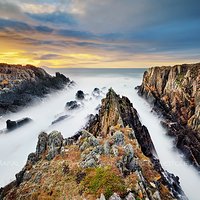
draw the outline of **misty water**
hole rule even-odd
[[[137,91],[133,88],[141,83],[144,69],[114,69],[110,70],[96,69],[59,69],[59,71],[65,74],[75,81],[77,85],[72,88],[66,88],[61,91],[52,93],[42,100],[38,100],[32,105],[17,113],[11,114],[0,118],[0,129],[5,128],[6,119],[17,120],[26,117],[30,117],[34,121],[24,126],[11,132],[4,134],[0,134],[0,187],[5,185],[14,179],[16,173],[20,171],[26,162],[28,154],[35,151],[38,135],[42,131],[50,132],[53,130],[57,130],[61,132],[65,138],[73,135],[87,123],[87,116],[92,113],[93,114],[97,113],[96,107],[101,103],[101,98],[103,98],[110,87],[112,87],[116,92],[129,98],[138,112],[142,123],[148,128],[163,168],[172,173],[179,176],[182,188],[190,200],[199,200],[200,192],[199,188],[200,182],[200,176],[194,168],[185,162],[182,155],[174,148],[173,139],[166,135],[166,130],[164,130],[160,124],[160,120],[156,114],[151,111],[151,106],[143,99],[137,95]],[[68,111],[64,108],[67,101],[75,100],[76,90],[82,90],[89,95],[87,95],[87,99],[83,101],[83,105],[80,109],[72,111]],[[100,98],[93,97],[91,93],[96,86],[103,91]],[[50,125],[58,117],[66,114],[70,116],[58,124]],[[46,69],[50,73],[54,73],[54,70]]]

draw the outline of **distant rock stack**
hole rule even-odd
[[[64,139],[60,132],[54,131],[49,134],[45,133],[41,133],[38,137],[38,141],[35,153],[31,153],[24,168],[16,175],[16,180],[6,186],[0,190],[0,198],[5,200],[12,199],[66,199],[125,200],[146,199],[159,200],[163,199],[170,200],[178,199],[187,200],[180,186],[178,177],[163,170],[157,157],[153,143],[146,127],[141,124],[138,117],[137,112],[133,107],[128,98],[118,96],[111,88],[102,103],[99,114],[91,117],[85,128],[70,138]]]
[[[161,123],[168,128],[169,132],[167,133],[176,137],[176,143],[177,147],[183,151],[186,156],[196,167],[200,169],[200,154],[199,156],[200,148],[200,63],[195,64],[188,64],[178,65],[171,67],[157,67],[151,68],[144,73],[142,84],[138,88],[138,93],[142,96],[146,98],[149,102],[153,104],[154,108],[157,112],[162,114],[166,120]]]

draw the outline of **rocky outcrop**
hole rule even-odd
[[[15,121],[7,120],[6,122],[7,128],[8,130],[12,130],[20,127],[32,121],[30,118],[25,118]]]
[[[75,95],[77,100],[83,100],[85,97],[85,95],[83,91],[82,90],[78,90],[76,94],[77,95]]]
[[[80,103],[75,100],[76,101],[70,101],[66,103],[66,109],[68,110],[72,110],[77,109],[81,107],[81,103]]]
[[[140,122],[136,111],[130,102],[126,97],[119,97],[111,88],[105,99],[102,100],[102,105],[99,111],[99,114],[92,118],[90,120],[86,127],[71,138],[63,139],[61,133],[55,131],[49,134],[45,133],[41,133],[38,138],[36,152],[29,155],[26,165],[16,176],[16,180],[0,190],[0,197],[4,199],[92,199],[108,200],[149,199],[154,200],[163,199],[167,200],[178,199],[187,199],[180,187],[178,178],[162,169],[158,159],[155,158],[156,153],[148,131]]]
[[[176,137],[176,146],[183,151],[186,156],[196,167],[200,168],[200,154],[199,156],[200,148],[200,63],[197,64],[188,64],[178,65],[171,67],[157,67],[151,68],[144,73],[142,85],[138,87],[138,93],[146,98],[149,102],[153,104],[155,110],[163,115],[166,121],[162,122],[163,125],[168,128],[169,131],[168,134]]]
[[[4,114],[9,111],[14,112],[28,103],[32,102],[36,97],[42,97],[47,94],[54,90],[62,89],[65,86],[72,83],[69,78],[67,78],[63,75],[57,72],[55,76],[49,75],[46,71],[41,68],[38,68],[31,65],[22,66],[20,65],[12,65],[1,63],[0,66],[0,115]]]

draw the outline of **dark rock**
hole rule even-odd
[[[72,110],[80,108],[81,104],[76,101],[71,101],[66,103],[66,107],[68,110]]]
[[[64,175],[69,174],[70,170],[69,165],[65,163],[63,163],[62,170]]]
[[[25,172],[25,169],[24,169],[15,175],[16,177],[16,183],[18,187],[23,181],[23,177]]]
[[[6,121],[7,127],[8,130],[12,130],[20,127],[32,121],[32,119],[28,118],[23,118],[23,119],[15,121],[8,120]]]
[[[86,174],[85,172],[78,172],[76,175],[76,180],[77,184],[78,184],[85,178]]]
[[[57,119],[52,122],[52,125],[64,120],[68,118],[70,116],[68,115],[64,115],[57,118]]]
[[[76,99],[81,100],[83,100],[85,97],[85,95],[83,91],[79,90],[78,90],[75,96],[76,96]]]
[[[101,94],[101,90],[98,88],[94,88],[93,92],[92,93],[93,96],[95,97],[99,97]]]
[[[32,165],[36,163],[38,159],[37,158],[36,153],[31,153],[28,155],[27,164],[31,164]]]
[[[55,77],[49,75],[46,71],[41,68],[36,67],[29,65],[25,66],[17,65],[11,65],[0,63],[0,116],[8,112],[15,112],[26,105],[31,103],[37,98],[43,97],[47,94],[54,90],[62,89],[63,88],[71,83],[70,79],[65,77],[64,75],[57,72]],[[6,79],[6,84],[3,83]]]

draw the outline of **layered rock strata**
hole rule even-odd
[[[145,72],[143,78],[142,84],[138,88],[138,93],[146,98],[149,102],[153,104],[154,108],[157,112],[162,114],[166,120],[161,123],[168,129],[168,135],[175,136],[176,145],[196,167],[200,169],[200,103],[200,63],[197,64],[188,64],[178,65],[171,67],[154,67]]]
[[[56,131],[49,134],[43,133],[39,135],[35,154],[31,153],[24,168],[16,176],[16,180],[1,189],[0,194],[1,199],[67,199],[78,200],[76,199],[103,200],[107,199],[112,200],[128,200],[143,199],[158,200],[187,199],[180,187],[178,177],[163,170],[156,156],[155,149],[147,129],[143,126],[139,120],[137,112],[127,98],[118,96],[111,88],[102,103],[99,114],[95,116],[90,116],[89,122],[85,128],[70,138],[64,139],[60,133]]]

